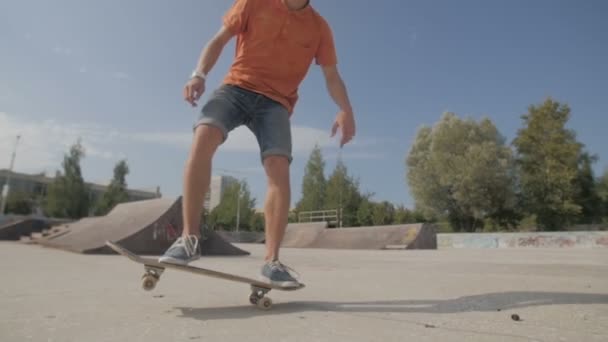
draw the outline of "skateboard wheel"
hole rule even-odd
[[[154,289],[156,284],[157,280],[154,276],[148,275],[147,275],[143,277],[142,282],[142,288],[147,291],[150,291]]]
[[[259,297],[256,293],[252,293],[249,298],[250,303],[254,305],[256,305],[258,302],[260,298]]]
[[[271,308],[272,304],[272,300],[268,297],[263,297],[259,299],[257,303],[257,307],[263,310],[268,310]]]

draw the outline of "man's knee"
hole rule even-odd
[[[270,183],[282,183],[289,180],[289,160],[287,157],[279,155],[271,155],[264,158],[264,167]]]
[[[204,155],[210,157],[224,140],[224,136],[222,130],[218,127],[212,125],[202,124],[197,126],[194,133],[193,149],[194,155]]]

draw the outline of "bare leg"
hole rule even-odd
[[[207,125],[199,125],[195,131],[192,145],[189,157],[184,170],[183,195],[183,200],[182,211],[184,223],[183,235],[195,235],[200,237],[200,229],[199,229],[205,196],[209,188],[210,183],[212,159],[215,152],[223,139],[223,135],[220,129],[216,127]]]
[[[278,260],[280,245],[283,238],[288,220],[288,215],[290,203],[290,185],[289,164],[288,159],[282,156],[270,156],[265,158],[264,165],[268,181],[268,187],[264,210],[265,218],[265,224],[266,246],[267,252],[265,260],[270,261]]]

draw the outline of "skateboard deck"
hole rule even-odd
[[[250,285],[251,290],[250,303],[262,309],[269,309],[272,305],[272,300],[265,295],[273,289],[284,291],[293,291],[301,289],[306,286],[300,283],[299,287],[283,287],[246,277],[188,265],[181,265],[159,262],[156,258],[142,257],[111,241],[107,241],[106,244],[111,249],[135,262],[142,264],[145,272],[142,276],[142,289],[149,291],[154,289],[161,276],[165,269],[173,269],[210,277],[222,279],[244,283]]]

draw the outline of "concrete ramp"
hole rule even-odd
[[[13,221],[16,221],[17,219],[17,217],[13,215],[1,215],[0,213],[0,226],[2,226]]]
[[[109,254],[115,252],[105,245],[105,241],[113,241],[138,254],[155,255],[162,254],[180,235],[182,230],[181,197],[176,200],[164,199],[155,199],[118,204],[107,216],[86,218],[59,228],[57,233],[37,241],[40,245],[86,254]],[[217,234],[206,232],[201,242],[203,254],[208,255],[245,255],[250,253],[239,249],[220,238]]]
[[[227,241],[231,243],[264,243],[265,239],[265,233],[261,232],[239,231],[240,232],[232,231],[228,231],[222,230],[220,231],[215,231],[220,237]]]
[[[222,238],[222,236],[213,231],[204,230],[203,233],[203,238],[201,242],[200,241],[202,255],[221,255],[225,256],[230,255],[236,256],[241,255],[249,255],[250,253],[244,250],[240,249],[229,242]]]
[[[51,219],[39,216],[13,216],[10,220],[6,220],[2,223],[0,223],[0,240],[18,240],[35,233],[40,233],[48,230],[54,225],[70,222],[69,220]]]
[[[285,233],[281,246],[283,247],[302,248],[310,246],[326,228],[327,224],[324,222],[320,222],[318,223],[298,223],[288,224]]]
[[[282,247],[307,248],[350,249],[387,249],[391,248],[410,249],[437,249],[436,229],[432,224],[418,224],[365,227],[339,228],[328,228],[323,224],[307,224],[289,225]]]
[[[22,218],[14,221],[7,222],[1,225],[0,226],[0,240],[20,240],[22,236],[26,236],[37,232],[41,232],[46,229],[50,228],[50,224],[47,220],[30,218]]]

